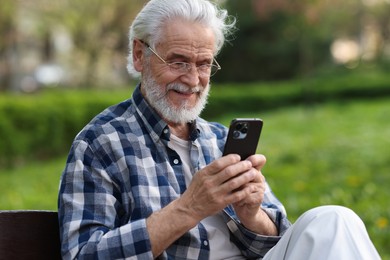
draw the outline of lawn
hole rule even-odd
[[[390,114],[389,99],[367,101],[337,102],[307,107],[303,106],[280,110],[239,115],[250,117],[261,117],[264,121],[264,126],[258,152],[264,153],[267,158],[267,164],[263,171],[274,192],[285,205],[292,222],[305,211],[313,207],[326,204],[335,204],[342,205],[352,208],[365,222],[371,237],[384,259],[390,259],[390,228],[389,224],[390,216],[390,209],[388,205],[390,177],[390,123],[388,119]],[[226,123],[235,115],[225,115],[221,120]]]
[[[263,172],[278,198],[285,204],[289,217],[293,221],[302,213],[312,207],[325,204],[337,204],[349,207],[359,214],[366,224],[371,237],[384,259],[390,259],[390,223],[390,209],[388,205],[390,176],[390,99],[372,99],[364,101],[338,101],[306,106],[295,106],[286,108],[248,113],[236,113],[230,112],[213,119],[228,125],[232,117],[261,117],[265,122],[258,151],[266,155],[267,163]],[[66,159],[65,156],[45,163],[31,163],[9,170],[0,170],[0,188],[2,192],[0,199],[0,209],[56,209],[58,182]]]
[[[63,169],[66,158],[64,155],[64,157],[49,161],[45,163],[41,162],[31,162],[26,165],[11,169],[0,169],[0,189],[3,193],[0,197],[0,210],[11,209],[35,209],[56,210],[57,206],[57,196],[60,176]]]

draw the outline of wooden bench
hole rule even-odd
[[[49,259],[53,260],[57,259],[61,259],[60,250],[59,228],[57,212],[49,211],[21,210],[23,211],[0,211],[0,260],[37,259]]]

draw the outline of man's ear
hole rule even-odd
[[[133,52],[132,52],[134,68],[137,72],[142,72],[143,70],[144,52],[144,45],[140,40],[136,39],[134,39],[133,42]]]

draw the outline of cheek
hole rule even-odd
[[[153,76],[156,82],[160,85],[167,85],[177,80],[178,77],[175,76],[170,73],[170,71],[165,68],[159,68],[161,69],[156,68],[155,70],[152,70]]]
[[[202,87],[206,87],[209,83],[210,82],[210,78],[200,78],[200,83]]]

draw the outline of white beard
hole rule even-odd
[[[146,99],[149,103],[163,118],[169,122],[176,123],[187,123],[192,121],[196,119],[204,109],[207,102],[210,86],[208,83],[206,87],[199,86],[192,88],[179,83],[172,83],[168,85],[165,90],[159,85],[152,76],[151,73],[145,72],[142,83],[141,88],[143,88]],[[187,101],[183,101],[178,107],[174,107],[170,101],[167,96],[169,90],[175,90],[184,93],[197,93],[198,97],[199,97],[196,103],[193,107],[190,107]]]

